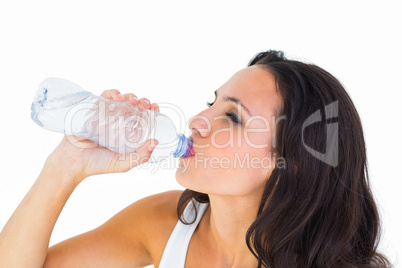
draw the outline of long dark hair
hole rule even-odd
[[[286,168],[274,168],[265,186],[256,218],[249,228],[245,239],[248,247],[258,260],[258,267],[390,267],[388,260],[377,251],[380,232],[380,223],[377,208],[370,189],[363,129],[357,110],[343,86],[336,78],[321,68],[315,65],[287,59],[282,52],[269,50],[256,55],[247,66],[258,65],[265,69],[275,77],[276,85],[283,101],[283,106],[280,115],[285,120],[277,120],[275,132],[276,143],[274,149],[278,155],[286,160]],[[194,199],[201,203],[209,202],[208,195],[186,189],[178,202],[177,211],[179,218],[185,223],[181,216],[187,203]]]

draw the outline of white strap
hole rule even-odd
[[[167,243],[160,263],[159,268],[170,268],[174,267],[177,268],[184,267],[188,246],[192,236],[208,205],[208,203],[200,203],[194,200],[195,206],[197,209],[197,217],[193,224],[189,225],[185,225],[179,220],[176,225]],[[192,202],[190,201],[187,205],[183,213],[183,217],[187,222],[191,222],[195,217],[195,210]]]

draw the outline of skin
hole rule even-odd
[[[199,114],[191,120],[190,125],[196,155],[190,158],[183,159],[176,173],[176,179],[182,186],[199,192],[208,193],[211,201],[190,242],[186,258],[186,267],[255,267],[257,263],[255,258],[248,249],[245,242],[245,234],[248,227],[254,220],[263,188],[274,166],[267,167],[267,163],[256,162],[251,166],[239,167],[235,160],[249,155],[249,159],[261,159],[273,152],[272,139],[274,123],[273,117],[281,107],[281,99],[275,89],[274,76],[256,65],[239,71],[218,90],[218,97],[213,105]],[[73,144],[65,138],[48,158],[41,173],[32,187],[9,220],[0,234],[0,267],[142,267],[153,263],[158,268],[166,243],[177,222],[176,207],[182,191],[171,191],[150,196],[136,202],[121,211],[100,227],[67,240],[48,248],[49,240],[56,221],[64,205],[75,188],[86,178],[92,175],[127,171],[133,167],[128,160],[122,161],[117,154],[101,147],[90,148],[94,145],[89,140],[76,139]],[[116,89],[103,92],[102,96],[142,106],[146,109],[158,110],[158,106],[143,98],[139,100],[134,94],[121,95]],[[134,154],[145,162],[149,157],[155,145],[149,139]],[[231,123],[225,114],[229,112],[235,113],[243,123],[239,128]],[[239,105],[229,101],[225,101],[225,97],[236,97],[248,108],[252,116],[248,115]],[[261,132],[250,132],[256,129],[266,129]],[[86,144],[90,144],[87,149],[81,147]],[[219,164],[220,159],[226,159]]]
[[[274,128],[276,113],[280,108],[282,101],[275,89],[274,77],[265,70],[258,66],[252,66],[238,72],[227,82],[217,90],[217,98],[212,106],[198,114],[190,123],[196,153],[194,157],[183,159],[176,173],[176,180],[183,186],[189,189],[208,194],[210,199],[210,204],[200,224],[196,238],[191,240],[190,245],[194,250],[188,259],[192,256],[198,259],[197,263],[203,260],[209,260],[205,263],[215,263],[217,267],[256,267],[256,260],[244,242],[247,229],[256,217],[260,198],[265,185],[275,164],[274,158],[270,168],[267,161],[255,161],[253,165],[240,165],[238,159],[243,160],[249,154],[249,159],[260,160],[273,155],[272,144],[272,133]],[[244,125],[233,125],[226,116],[221,116],[232,111],[236,112]],[[241,100],[242,104],[248,108],[252,116],[242,110],[241,106],[229,101],[224,101],[225,96],[231,96]],[[214,261],[209,259],[207,250],[204,256],[200,253],[201,249],[212,249]],[[218,163],[217,159],[214,164],[212,158],[226,159]],[[232,144],[223,148],[215,148],[223,144]],[[257,129],[267,129],[263,132],[252,132]],[[262,120],[261,116],[268,120]]]

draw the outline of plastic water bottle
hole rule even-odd
[[[148,110],[138,106],[134,106],[126,102],[120,102],[98,96],[86,91],[76,84],[67,80],[59,78],[47,78],[40,84],[31,107],[31,118],[40,126],[48,130],[82,137],[93,141],[115,152],[126,154],[133,152],[145,141],[149,139],[155,139],[159,142],[152,154],[149,162],[156,162],[166,159],[171,156],[184,158],[192,153],[192,140],[176,132],[176,127],[169,117],[159,112]]]

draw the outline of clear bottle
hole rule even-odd
[[[39,125],[48,130],[82,137],[93,141],[115,152],[122,154],[128,154],[134,151],[145,141],[149,139],[155,139],[159,142],[152,154],[149,162],[156,162],[166,159],[171,156],[184,158],[191,154],[192,140],[177,132],[174,124],[169,117],[159,112],[148,110],[138,106],[134,106],[126,102],[120,102],[98,96],[86,91],[76,84],[62,78],[47,78],[40,84],[31,107],[31,118]]]

